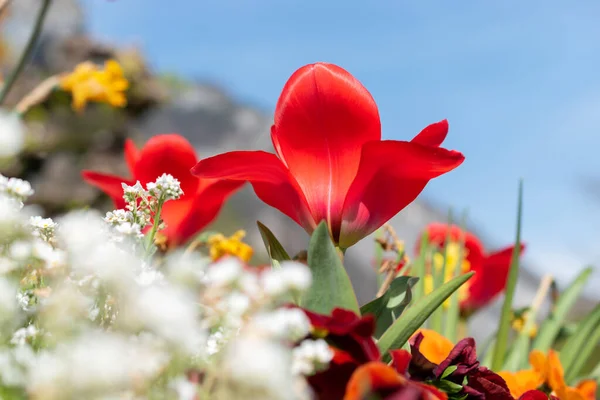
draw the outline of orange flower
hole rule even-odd
[[[454,346],[450,340],[433,330],[427,329],[419,329],[413,336],[417,336],[420,332],[424,336],[419,348],[420,352],[424,356],[430,361],[436,364],[439,364],[447,358]]]
[[[447,395],[434,387],[423,383],[410,380],[401,374],[393,367],[377,361],[373,361],[362,365],[354,372],[347,385],[344,400],[365,400],[373,398],[400,398],[410,400],[448,400]]]
[[[537,389],[545,383],[560,400],[595,400],[595,396],[597,385],[595,381],[591,380],[585,380],[581,382],[575,387],[568,387],[564,379],[564,371],[557,353],[551,349],[547,356],[540,351],[535,350],[530,353],[529,361],[532,367],[531,369],[519,371],[514,373],[510,372],[500,372],[499,374],[506,382],[513,396],[518,398],[528,391]]]

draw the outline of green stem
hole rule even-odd
[[[521,240],[522,207],[523,187],[522,179],[519,184],[518,200],[517,223],[515,246],[512,255],[511,264],[507,281],[499,328],[493,354],[493,360],[491,369],[495,371],[500,371],[503,367],[508,345],[508,339],[511,319],[512,305],[518,277]]]
[[[8,94],[19,76],[22,72],[30,56],[33,51],[38,38],[40,35],[46,15],[52,0],[44,0],[38,13],[34,27],[23,52],[15,68],[5,82],[0,93],[0,104],[3,104]]]
[[[159,227],[162,208],[164,201],[163,199],[160,199],[157,205],[157,208],[154,217],[153,226],[147,237],[146,250],[150,255],[150,250],[154,242],[154,239]]]

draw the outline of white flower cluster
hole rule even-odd
[[[166,201],[179,199],[183,194],[179,181],[169,174],[164,174],[157,178],[155,182],[151,182],[146,185],[146,190],[138,180],[133,186],[122,183],[122,187],[124,193],[123,197],[126,203],[126,209],[118,209],[107,213],[104,219],[107,223],[113,227],[113,234],[111,239],[116,242],[122,242],[128,239],[140,239],[144,237],[143,230],[152,223],[156,223],[157,228],[163,229],[164,227],[160,220],[156,222],[156,217],[158,217],[163,205]]]
[[[34,194],[34,192],[29,182],[18,178],[8,178],[1,174],[0,175],[0,194],[12,198],[21,202],[25,201],[27,198]]]
[[[170,174],[163,174],[152,183],[148,183],[147,186],[148,193],[152,196],[158,199],[171,200],[177,200],[184,194],[180,186],[180,182]]]
[[[248,267],[236,258],[225,258],[215,263],[194,253],[174,252],[155,258],[113,240],[115,233],[136,236],[152,219],[159,203],[180,196],[179,182],[165,174],[145,190],[138,184],[124,189],[129,208],[108,213],[104,219],[94,211],[76,211],[54,220],[29,215],[29,210],[16,204],[25,198],[27,183],[6,179],[2,185],[8,207],[0,207],[0,393],[16,393],[18,398],[47,399],[87,398],[91,399],[146,398],[184,399],[206,398],[225,399],[249,398],[272,399],[307,399],[305,377],[323,368],[331,360],[325,343],[308,341],[310,323],[302,310],[284,306],[302,293],[312,284],[308,267],[296,262],[282,263],[280,269],[259,269]]]
[[[53,241],[56,224],[51,218],[43,218],[39,216],[32,216],[29,221],[34,230],[34,235],[39,237],[46,242],[50,242]]]

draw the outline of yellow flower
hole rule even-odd
[[[217,260],[224,256],[228,255],[237,257],[245,262],[249,261],[253,254],[253,250],[251,246],[241,241],[246,234],[244,230],[239,230],[231,236],[227,238],[221,234],[217,234],[213,235],[207,240],[210,247],[210,255],[213,260]]]
[[[505,381],[514,397],[518,398],[527,391],[539,389],[545,383],[560,400],[594,400],[597,387],[596,382],[592,380],[585,380],[581,382],[575,387],[568,387],[564,379],[564,373],[563,368],[557,353],[551,349],[547,356],[539,350],[535,350],[530,353],[529,360],[532,368],[528,370],[524,370],[516,372],[500,372],[499,374]]]
[[[463,249],[462,260],[460,258],[461,245],[456,242],[450,242],[445,250],[446,254],[446,264],[443,272],[444,276],[444,283],[449,281],[456,275],[470,271],[470,264],[466,257],[466,249]],[[444,267],[444,250],[442,250],[433,254],[432,261],[433,267],[436,273],[440,273]],[[432,292],[434,288],[434,281],[432,273],[427,273],[424,278],[425,295]],[[469,283],[468,281],[460,287],[458,291],[459,303],[468,297],[468,287]],[[443,308],[448,308],[450,305],[450,298],[443,303]]]
[[[516,317],[513,313],[512,320],[512,328],[517,332],[522,332],[525,326],[526,321],[527,317],[527,312],[525,312],[521,315]],[[534,338],[537,334],[537,324],[534,323],[529,332],[529,337]]]
[[[92,101],[99,102],[104,102],[116,107],[124,107],[126,104],[126,98],[124,92],[128,89],[129,85],[128,81],[124,78],[123,71],[119,63],[114,60],[106,61],[103,69],[90,62],[85,62],[77,65],[73,72],[61,78],[61,88],[66,91],[71,92],[73,100],[72,105],[73,109],[79,112],[83,110],[88,102]]]

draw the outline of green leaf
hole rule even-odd
[[[404,312],[401,317],[396,320],[381,337],[378,343],[380,350],[383,355],[384,360],[388,361],[389,357],[388,350],[400,348],[421,326],[434,311],[443,304],[444,301],[461,286],[473,276],[474,272],[470,272],[453,279],[436,289],[431,293],[418,301]]]
[[[504,363],[504,359],[506,352],[511,320],[512,305],[519,271],[519,260],[521,241],[522,208],[523,186],[523,181],[519,181],[516,238],[514,250],[512,256],[511,264],[507,281],[505,293],[505,297],[500,318],[500,322],[493,354],[493,360],[491,369],[495,371],[500,371]]]
[[[323,221],[316,228],[311,237],[308,252],[308,265],[313,275],[313,283],[310,288],[303,296],[300,302],[300,306],[316,313],[328,314],[336,307],[347,309],[359,314],[359,306],[350,280],[345,270],[341,259],[341,255],[335,247],[329,235],[327,224]]]
[[[259,221],[257,221],[257,225],[260,233],[273,267],[279,267],[282,261],[288,261],[291,259],[283,247],[272,232],[263,224]]]
[[[559,297],[551,314],[542,324],[539,329],[538,334],[533,343],[533,348],[541,351],[545,353],[552,347],[568,314],[578,299],[591,275],[593,269],[590,266],[581,272],[577,277]]]
[[[443,379],[447,377],[457,370],[458,366],[454,365],[449,365],[444,371],[441,376],[441,379]]]
[[[566,342],[560,351],[560,360],[565,372],[565,378],[568,384],[577,376],[578,370],[582,367],[594,350],[598,343],[600,328],[600,303],[579,323],[576,332]]]
[[[396,319],[401,315],[405,308],[410,302],[412,298],[411,289],[418,280],[416,277],[401,276],[394,279],[386,292],[380,297],[362,306],[360,309],[362,315],[369,314],[373,314],[376,319],[376,324],[375,337],[379,338]]]
[[[446,393],[452,394],[455,393],[459,393],[463,388],[463,386],[447,380],[441,380],[434,383],[436,387]]]

